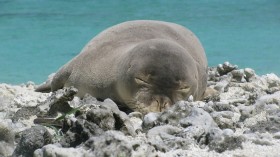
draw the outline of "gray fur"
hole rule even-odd
[[[138,21],[129,21],[116,25],[105,30],[95,37],[82,49],[81,53],[58,70],[51,83],[43,85],[36,90],[39,91],[47,91],[47,89],[54,91],[67,86],[75,86],[78,90],[78,95],[82,97],[84,94],[88,93],[98,98],[103,99],[110,98],[118,103],[129,107],[129,108],[143,112],[151,111],[151,109],[141,110],[150,105],[152,101],[156,101],[159,106],[159,111],[167,106],[163,107],[159,105],[170,105],[179,99],[185,99],[192,94],[195,100],[201,99],[206,87],[207,73],[207,60],[202,46],[196,36],[190,31],[182,26],[173,23],[158,21],[140,20]],[[186,94],[178,94],[181,96],[174,96],[174,92],[184,86],[190,87],[190,91]],[[144,82],[135,83],[135,78],[140,78]]]

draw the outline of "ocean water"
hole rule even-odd
[[[215,66],[226,61],[239,65],[240,68],[251,67],[260,75],[273,72],[280,75],[280,0],[197,0],[193,1],[169,0],[152,0],[148,1],[130,0],[109,0],[105,1],[89,0],[77,1],[79,0],[0,0],[0,82],[12,84],[20,84],[31,80],[36,83],[40,83],[44,81],[50,73],[54,72],[72,58],[77,55],[86,43],[93,37],[103,30],[113,25],[130,20],[144,19],[159,20],[174,22],[187,27],[191,30],[198,36],[204,47],[208,58],[209,66]]]

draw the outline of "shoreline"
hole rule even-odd
[[[127,114],[119,110],[115,103],[107,98],[104,102],[97,101],[94,97],[88,96],[81,100],[73,95],[77,92],[72,88],[65,88],[54,93],[41,93],[33,92],[36,84],[30,81],[24,84],[14,85],[0,83],[0,142],[0,156],[21,155],[29,156],[34,153],[36,157],[42,157],[44,153],[48,153],[71,156],[76,153],[75,157],[91,155],[100,156],[112,153],[127,156],[248,156],[276,156],[280,154],[280,99],[280,77],[272,73],[258,76],[253,69],[248,68],[240,69],[235,65],[226,62],[208,70],[208,87],[215,89],[219,94],[210,96],[202,101],[193,102],[192,100],[180,101],[166,111],[144,115],[139,113]],[[51,110],[50,105],[66,104],[73,108],[81,106],[79,115],[70,114],[66,116],[67,124],[58,124],[64,127],[64,131],[34,124],[34,120],[47,113]],[[33,145],[28,145],[28,138],[32,141]],[[64,108],[60,106],[55,108]]]

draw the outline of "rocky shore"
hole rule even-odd
[[[208,87],[214,92],[202,101],[193,101],[191,97],[184,101],[179,101],[168,110],[158,113],[150,113],[146,115],[136,112],[128,114],[122,112],[112,100],[108,99],[100,101],[88,95],[81,99],[73,95],[78,91],[74,88],[65,88],[53,93],[40,93],[34,92],[35,84],[31,82],[17,86],[0,83],[0,157],[18,156],[27,157],[33,156],[38,157],[52,157],[127,156],[156,156],[163,157],[178,156],[202,157],[206,156],[252,157],[262,157],[266,156],[273,157],[280,155],[280,78],[274,74],[270,74],[259,76],[251,68],[240,69],[235,65],[226,62],[215,67],[209,68]]]

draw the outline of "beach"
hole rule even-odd
[[[279,0],[259,0],[254,2],[241,0],[229,1],[217,0],[209,1],[205,0],[189,1],[170,0],[152,1],[118,1],[112,0],[96,2],[91,0],[75,1],[0,0],[0,7],[0,114],[0,157],[74,157],[127,156],[140,157],[144,156],[163,157],[278,157],[280,153],[280,52],[280,27]],[[191,96],[175,103],[169,108],[160,112],[151,112],[144,114],[138,112],[124,113],[115,102],[109,99],[101,100],[87,94],[82,98],[77,97],[78,89],[71,87],[65,87],[54,92],[46,93],[34,92],[50,75],[48,80],[64,65],[80,53],[88,42],[104,30],[119,23],[133,20],[156,20],[176,23],[189,29],[197,36],[205,51],[207,61],[203,58],[204,81],[198,83],[206,84],[206,70],[208,66],[207,90],[209,94],[199,101],[194,101],[195,97]],[[192,88],[186,85],[176,89],[183,93]],[[94,75],[91,70],[82,70],[82,75]],[[197,75],[189,74],[194,72],[191,67],[188,75],[197,81]],[[108,76],[101,69],[97,75],[101,74]],[[77,79],[82,78],[80,73],[76,73]],[[204,93],[204,87],[197,91]],[[201,66],[201,61],[193,60]],[[106,63],[97,65],[107,67]],[[107,81],[101,80],[101,86]],[[144,85],[148,83],[140,79]],[[91,86],[86,81],[85,86]],[[121,90],[123,95],[127,94]]]
[[[53,93],[43,93],[33,92],[37,85],[31,81],[21,85],[0,84],[0,156],[34,156],[38,157],[49,156],[125,156],[208,156],[249,157],[278,156],[280,152],[280,78],[272,73],[258,76],[253,69],[249,68],[242,69],[227,62],[208,69],[208,87],[219,92],[209,96],[202,101],[193,101],[191,97],[187,100],[178,102],[166,111],[144,115],[134,112],[127,114],[119,110],[116,104],[110,99],[99,101],[89,95],[81,99],[74,95],[78,91],[74,88],[65,88]],[[49,119],[43,119],[44,115],[49,115]],[[59,115],[65,115],[58,120]],[[62,110],[60,105],[64,105]]]

